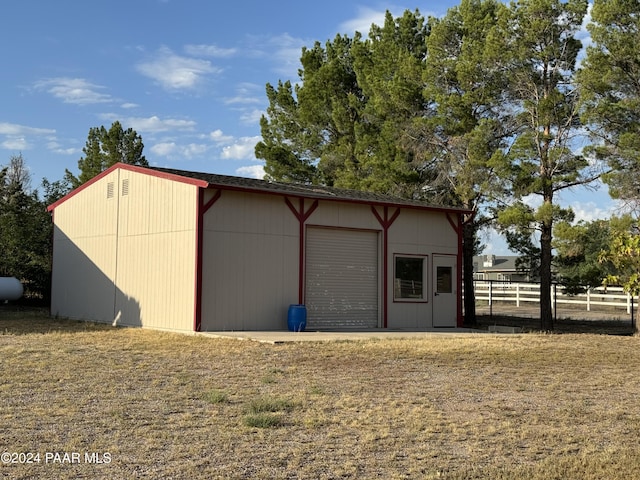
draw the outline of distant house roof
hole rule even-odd
[[[474,264],[474,272],[517,272],[516,261],[519,257],[515,255],[511,256],[483,255],[478,256],[474,256],[473,262]]]

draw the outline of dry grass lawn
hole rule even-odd
[[[39,461],[25,465],[26,455],[3,456],[0,477],[19,479],[44,478],[71,479],[255,479],[432,479],[640,479],[640,377],[637,371],[640,360],[639,337],[596,335],[474,335],[456,338],[268,345],[252,342],[206,338],[49,319],[43,316],[0,309],[0,452],[39,454]],[[103,464],[86,462],[85,453],[97,453]],[[52,463],[66,458],[80,463]]]

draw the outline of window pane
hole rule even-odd
[[[437,289],[437,293],[453,293],[452,282],[452,267],[442,266],[438,266],[436,274]]]
[[[423,299],[423,286],[424,258],[408,257],[395,257],[395,267],[394,298],[409,299]]]

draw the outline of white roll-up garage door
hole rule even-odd
[[[307,307],[307,329],[342,328],[378,328],[379,283],[378,278],[378,232],[370,231],[309,227],[307,231],[306,244],[306,280],[305,303]]]

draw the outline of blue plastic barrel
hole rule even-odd
[[[288,314],[288,327],[289,331],[298,332],[304,331],[306,324],[307,311],[305,305],[295,304],[289,305]]]

